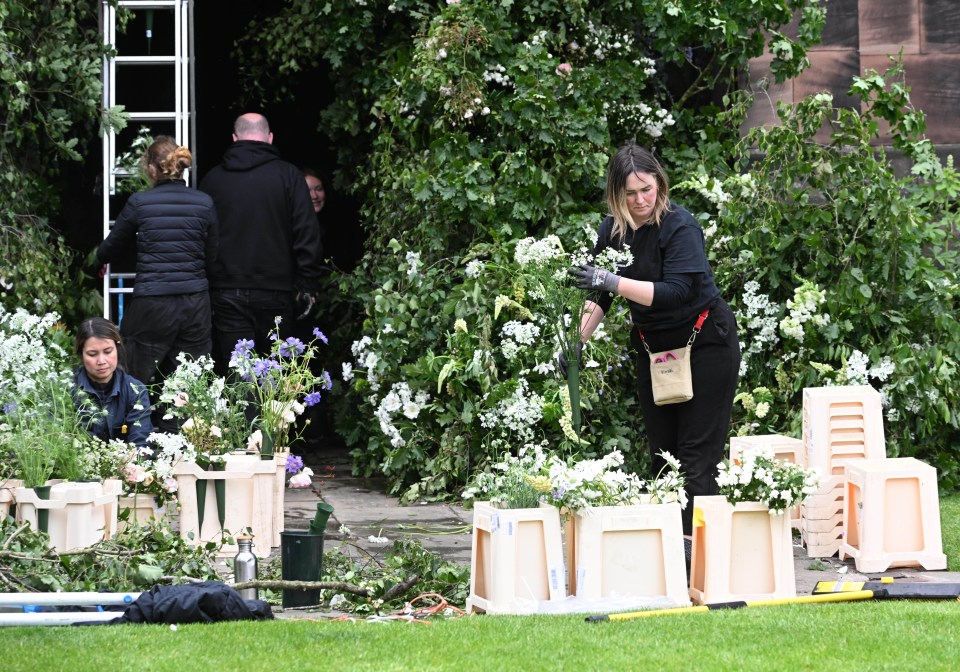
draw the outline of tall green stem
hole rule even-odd
[[[574,431],[580,438],[581,430],[580,389],[579,386],[580,377],[578,353],[577,345],[574,345],[572,350],[566,354],[568,364],[567,367],[567,385],[570,399],[571,409],[571,423]]]

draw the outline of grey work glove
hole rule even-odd
[[[590,291],[601,291],[610,292],[616,294],[621,277],[610,271],[586,264],[581,264],[568,270],[568,274],[573,280],[574,284],[578,289]]]
[[[562,349],[558,357],[558,363],[559,369],[565,379],[566,378],[568,369],[568,362]],[[584,346],[584,342],[579,342],[577,346],[577,356],[578,368],[582,369],[583,363],[582,351]]]
[[[303,291],[298,291],[295,298],[295,307],[297,314],[297,319],[300,320],[307,318],[311,314],[316,303],[316,296],[311,293]]]

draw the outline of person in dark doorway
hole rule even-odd
[[[665,462],[659,453],[666,451],[678,459],[685,476],[689,504],[682,513],[683,530],[687,541],[688,562],[692,529],[693,497],[717,494],[717,466],[724,457],[741,356],[734,315],[722,298],[705,253],[705,239],[700,225],[687,210],[669,200],[669,179],[654,154],[632,143],[620,148],[607,165],[606,200],[610,214],[601,222],[594,255],[611,246],[630,250],[634,261],[616,274],[584,264],[570,270],[577,287],[594,293],[587,301],[581,328],[582,342],[587,342],[618,294],[627,300],[634,325],[630,338],[637,357],[638,392],[647,432],[653,473],[659,473]],[[652,352],[684,348],[702,312],[709,311],[692,348],[691,362],[694,397],[686,402],[660,406],[654,404],[648,355],[642,348],[640,329]]]
[[[183,175],[193,162],[189,148],[181,146],[171,136],[158,136],[141,159],[144,170],[153,185],[151,189],[133,194],[117,218],[110,233],[98,248],[97,255],[101,263],[115,262],[136,242],[136,270],[135,285],[121,324],[127,355],[127,369],[133,377],[149,385],[158,384],[177,367],[177,354],[184,352],[196,358],[211,353],[211,311],[207,274],[209,265],[216,255],[218,222],[213,200],[206,194],[186,186]],[[164,431],[174,431],[173,427],[166,426]]]
[[[103,317],[95,317],[84,320],[79,326],[75,342],[75,350],[82,364],[74,370],[74,382],[80,395],[85,393],[86,399],[78,405],[88,431],[93,435],[105,441],[117,439],[143,447],[147,445],[147,437],[154,431],[150,416],[150,402],[146,385],[118,367],[122,350],[122,341],[120,331],[113,323]]]
[[[304,167],[302,171],[309,190],[314,211],[319,218],[326,201],[326,186],[328,181],[324,175],[317,170],[310,167]]]
[[[333,189],[331,181],[325,172],[310,167],[303,167],[302,173],[310,191],[315,213],[320,227],[326,268],[342,273],[348,273],[353,270],[363,253],[364,235],[363,229],[357,219],[355,211],[345,199]]]
[[[200,189],[212,197],[216,205],[220,226],[218,256],[209,271],[213,317],[213,355],[219,374],[226,375],[230,355],[239,339],[252,340],[258,353],[267,354],[270,348],[269,334],[279,320],[283,330],[299,315],[309,315],[314,306],[320,269],[321,247],[319,231],[309,192],[299,168],[283,160],[275,147],[267,119],[258,113],[244,113],[234,123],[233,143],[225,153],[220,164],[209,171],[200,183]]]

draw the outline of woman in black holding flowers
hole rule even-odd
[[[637,374],[639,397],[644,417],[654,474],[665,465],[660,453],[666,451],[678,459],[685,476],[689,504],[682,514],[684,535],[692,535],[693,497],[717,494],[717,466],[725,456],[729,425],[741,358],[735,318],[720,294],[705,253],[704,237],[701,227],[687,210],[669,200],[669,182],[664,170],[651,152],[631,143],[619,149],[608,164],[606,199],[610,214],[601,223],[593,257],[608,247],[629,248],[634,261],[616,274],[585,264],[570,270],[578,287],[595,293],[588,299],[581,329],[582,341],[587,341],[609,309],[615,296],[623,296],[628,301],[634,326],[630,337],[638,358]],[[661,406],[654,404],[649,359],[640,342],[640,329],[651,351],[683,350],[702,311],[710,311],[692,347],[691,363],[694,395],[689,401]]]

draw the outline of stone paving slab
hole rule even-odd
[[[374,553],[382,552],[385,546],[371,543],[367,537],[387,537],[391,542],[398,538],[417,539],[427,548],[454,562],[470,565],[472,512],[454,504],[436,503],[401,506],[396,498],[385,494],[384,480],[355,477],[351,473],[351,460],[345,449],[329,448],[310,453],[306,459],[315,473],[313,489],[287,490],[285,520],[286,529],[306,529],[316,510],[316,505],[321,499],[335,508],[326,528],[329,544],[345,538],[338,531],[343,524],[351,530],[351,542]],[[859,574],[852,559],[841,561],[836,557],[819,559],[809,558],[797,539],[794,549],[795,573],[798,596],[811,594],[818,581],[865,581],[882,576],[890,576],[905,582],[947,582],[960,583],[960,572],[928,571],[918,568],[894,568],[880,574]]]

